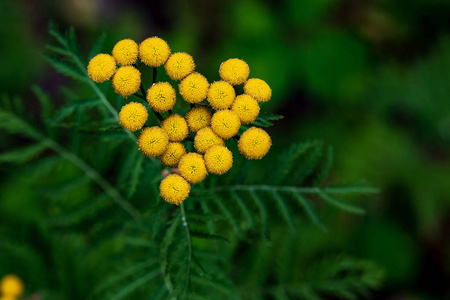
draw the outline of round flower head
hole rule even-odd
[[[135,131],[141,129],[144,125],[148,118],[148,114],[147,110],[143,104],[135,102],[131,102],[123,106],[119,114],[119,121],[123,128],[127,129],[131,131]]]
[[[23,293],[24,289],[24,285],[22,281],[18,276],[11,274],[10,274],[3,277],[0,283],[0,293],[6,298],[10,297],[14,299],[20,297]]]
[[[233,159],[232,152],[224,146],[214,145],[209,148],[206,152],[204,156],[205,162],[208,172],[220,175],[225,173],[232,167]]]
[[[192,73],[182,80],[179,85],[179,91],[181,95],[186,102],[195,104],[200,102],[206,98],[208,93],[209,84],[206,78],[202,75],[198,73]]]
[[[269,150],[271,146],[271,139],[269,135],[263,130],[259,128],[255,127],[251,127],[244,132],[241,136],[238,143],[239,151],[248,159],[260,159],[266,155]]]
[[[223,139],[218,136],[211,128],[212,127],[207,127],[200,129],[197,133],[194,139],[194,146],[197,152],[204,154],[208,148],[214,145],[221,145],[223,146],[225,144]]]
[[[100,83],[109,80],[113,76],[116,71],[116,62],[114,58],[110,55],[106,54],[98,54],[90,60],[87,69],[88,75],[94,82]]]
[[[153,67],[158,67],[162,65],[166,62],[170,55],[170,49],[168,45],[165,41],[158,37],[152,37],[148,38],[141,43],[139,47],[139,56],[142,62],[147,65]]]
[[[209,108],[205,106],[201,106],[199,107],[195,107],[190,110],[186,115],[186,120],[189,127],[192,132],[196,132],[205,127],[209,126],[211,121],[211,116],[212,116],[211,112]]]
[[[146,155],[150,157],[157,157],[164,153],[167,148],[169,143],[169,139],[167,134],[164,130],[156,126],[148,127],[142,130],[137,141],[139,150]]]
[[[240,59],[233,58],[235,59],[229,59],[221,64],[219,72],[221,79],[233,85],[243,84],[247,79],[250,71],[249,67],[246,62]]]
[[[195,153],[186,153],[180,160],[178,166],[178,170],[181,176],[189,182],[194,184],[202,181],[206,176],[207,172],[204,159],[202,155]]]
[[[191,73],[192,73],[195,68],[194,60],[193,60],[192,56],[186,53],[180,52],[179,53],[175,53],[170,56],[165,64],[165,68],[166,72],[171,79],[176,80],[180,80],[184,78]]]
[[[139,51],[138,50],[138,46],[136,42],[130,39],[125,39],[120,41],[113,47],[112,54],[115,60],[118,64],[123,66],[135,64],[136,63]]]
[[[177,174],[170,174],[161,181],[160,186],[160,194],[165,201],[174,204],[178,205],[182,202],[189,196],[190,190],[190,186],[188,182],[184,178]]]
[[[208,92],[208,96],[207,100],[211,105],[213,109],[217,110],[224,109],[228,109],[234,101],[235,97],[235,91],[233,87],[228,83],[224,81],[218,81],[211,84]]]
[[[159,82],[154,84],[148,89],[147,94],[147,101],[152,109],[157,112],[165,112],[173,108],[175,104],[176,100],[176,93],[174,88],[167,82]]]
[[[264,81],[260,79],[254,78],[250,78],[244,85],[244,92],[249,95],[251,96],[259,102],[265,102],[269,100],[270,100],[272,92],[268,84]]]
[[[127,97],[134,94],[139,90],[141,82],[141,74],[135,67],[131,66],[123,66],[118,69],[114,75],[112,79],[112,85],[114,89],[117,94],[123,97]]]
[[[235,112],[239,117],[242,124],[248,124],[254,122],[258,115],[260,111],[260,107],[257,101],[252,97],[246,94],[238,95],[232,105],[231,110]]]
[[[181,116],[177,114],[173,114],[164,119],[161,125],[161,128],[165,130],[167,132],[170,141],[180,141],[184,140],[187,136],[189,131],[187,123],[185,119]]]
[[[230,138],[236,135],[240,129],[241,123],[238,115],[234,111],[230,110],[219,110],[212,116],[211,123],[211,127],[214,132],[220,137],[224,139]]]
[[[176,142],[170,142],[165,152],[159,157],[161,162],[166,166],[169,167],[176,168],[182,156],[186,154],[186,150],[184,145],[182,143]]]

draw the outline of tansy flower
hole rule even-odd
[[[118,64],[123,66],[135,64],[137,60],[139,51],[138,50],[138,46],[136,42],[130,39],[125,39],[120,41],[113,47],[112,54],[114,58],[117,63]]]
[[[246,158],[251,159],[260,159],[267,154],[271,146],[271,139],[269,135],[263,130],[259,128],[255,127],[251,127],[244,132],[241,136],[238,143],[239,150]]]
[[[148,127],[142,130],[137,141],[139,150],[146,155],[150,157],[155,157],[159,156],[164,153],[167,148],[169,143],[169,139],[167,133],[160,127],[155,126],[153,127]]]
[[[186,102],[194,104],[200,102],[206,98],[208,93],[209,84],[206,78],[202,75],[198,73],[192,73],[182,80],[179,85],[179,91],[181,95]]]
[[[235,91],[233,87],[228,83],[224,81],[218,81],[211,84],[208,93],[207,100],[211,105],[213,109],[217,110],[224,109],[228,109],[231,105],[235,98]]]
[[[117,94],[123,97],[127,97],[134,94],[139,90],[141,82],[141,74],[135,67],[131,66],[122,66],[117,70],[112,79],[112,85],[114,89]]]
[[[225,173],[232,167],[233,159],[232,152],[225,147],[220,145],[214,145],[209,148],[206,152],[204,156],[205,162],[208,172],[220,175]]]
[[[190,190],[190,184],[183,178],[177,174],[171,174],[166,177],[161,181],[160,186],[160,194],[165,201],[174,204],[178,205],[182,202],[189,196]]]
[[[192,73],[195,67],[194,61],[191,55],[186,53],[180,52],[179,53],[175,53],[170,56],[164,66],[167,74],[171,79],[176,80],[180,80],[184,78],[191,73]]]
[[[175,104],[176,100],[176,93],[174,88],[167,82],[159,82],[154,84],[148,89],[147,94],[147,101],[152,109],[157,112],[165,112],[173,108]]]
[[[187,136],[189,131],[187,123],[185,119],[179,115],[177,114],[173,114],[164,119],[161,125],[161,128],[165,130],[169,137],[170,142],[171,141],[180,141],[184,140]]]
[[[152,37],[148,38],[141,43],[139,47],[139,56],[142,62],[147,65],[153,67],[158,67],[162,65],[166,62],[170,55],[170,49],[168,45],[165,41],[158,37]]]
[[[204,159],[202,155],[195,153],[186,153],[180,160],[178,166],[178,170],[181,176],[189,182],[194,184],[199,182],[203,180],[206,176],[207,172]]]
[[[186,154],[186,150],[184,145],[182,143],[178,142],[170,142],[166,150],[159,158],[163,165],[168,166],[166,167],[176,168],[182,156]]]
[[[98,54],[90,60],[87,69],[88,75],[94,82],[100,83],[109,80],[114,74],[116,70],[116,63],[114,59],[111,55],[105,54]]]
[[[230,110],[219,110],[212,116],[211,123],[211,127],[214,132],[220,137],[224,139],[230,138],[236,135],[239,130],[241,125],[239,117],[234,111]]]
[[[212,116],[211,112],[209,108],[205,106],[201,106],[199,107],[195,107],[190,110],[185,116],[187,123],[189,127],[192,132],[196,132],[205,127],[209,126],[211,121],[211,116]]]
[[[5,297],[17,298],[21,296],[23,293],[24,289],[24,285],[22,281],[17,275],[10,274],[5,276],[1,279],[0,286],[0,293]]]
[[[268,101],[271,97],[272,92],[268,84],[264,81],[260,79],[255,78],[251,78],[245,83],[244,88],[244,92],[249,95],[251,96],[259,102],[264,102]]]
[[[258,115],[260,111],[260,107],[257,101],[252,97],[246,94],[238,95],[232,105],[231,110],[235,112],[239,117],[242,124],[248,124],[254,122]]]
[[[131,102],[123,106],[119,114],[119,121],[123,128],[127,129],[131,131],[135,131],[141,129],[144,125],[148,118],[148,114],[147,110],[143,104],[135,102]]]
[[[198,153],[205,153],[208,148],[214,145],[223,145],[225,144],[223,139],[221,138],[216,134],[214,132],[210,127],[207,127],[200,129],[197,133],[194,139],[194,146]]]
[[[219,72],[221,79],[233,85],[243,84],[247,80],[250,71],[249,67],[246,62],[240,59],[233,58],[235,59],[229,59],[221,64],[220,67]]]

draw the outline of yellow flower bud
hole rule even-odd
[[[114,89],[117,94],[123,97],[127,97],[134,94],[139,90],[141,82],[141,74],[135,67],[131,66],[122,66],[117,70],[112,79],[112,85]]]
[[[87,69],[88,75],[94,82],[100,83],[109,80],[113,76],[116,71],[116,62],[114,58],[110,55],[106,54],[98,54],[90,60]]]
[[[209,148],[206,152],[204,156],[205,162],[208,172],[220,175],[225,173],[231,168],[233,163],[233,159],[232,152],[224,146],[218,145],[214,145]]]
[[[233,85],[243,84],[247,79],[250,71],[249,67],[246,62],[240,59],[235,58],[233,59],[229,59],[221,64],[219,72],[221,79]]]
[[[212,127],[207,127],[200,129],[197,133],[194,139],[194,146],[198,153],[205,153],[208,148],[214,145],[223,145],[225,144],[223,139],[218,136],[211,128]]]
[[[170,142],[165,152],[159,157],[161,162],[167,167],[176,168],[182,156],[186,154],[186,150],[184,145],[182,143],[178,142]]]
[[[141,43],[139,47],[139,56],[142,62],[147,65],[153,67],[158,67],[162,65],[166,62],[170,55],[170,49],[168,45],[165,41],[158,37],[152,37],[148,38]]]
[[[167,134],[164,130],[156,126],[148,127],[142,130],[137,141],[139,150],[146,155],[150,157],[157,157],[164,153],[167,148],[169,143],[169,139]]]
[[[260,111],[260,107],[257,101],[252,97],[246,94],[238,95],[232,105],[231,110],[235,112],[239,117],[242,124],[248,124],[254,122],[258,115]]]
[[[22,281],[18,276],[13,274],[8,274],[10,275],[6,275],[1,279],[0,284],[0,293],[5,297],[17,298],[21,296],[23,293],[24,289],[24,285]]]
[[[218,81],[211,84],[208,93],[208,97],[207,99],[213,109],[218,110],[224,109],[228,109],[234,101],[235,97],[235,91],[233,87],[228,83],[224,81]]]
[[[189,131],[187,123],[185,119],[179,115],[177,114],[173,114],[164,119],[161,125],[161,128],[165,130],[167,132],[170,141],[180,141],[184,140],[187,136]]]
[[[244,88],[244,92],[249,95],[251,96],[259,102],[265,102],[269,100],[270,100],[272,92],[268,84],[264,81],[260,79],[255,78],[251,78],[245,83]]]
[[[195,64],[193,59],[191,55],[186,53],[180,52],[179,53],[175,53],[170,56],[165,64],[165,69],[167,74],[171,79],[176,80],[180,80],[192,73],[195,68]]]
[[[200,182],[207,176],[207,172],[204,159],[202,155],[195,153],[186,153],[180,160],[178,166],[178,170],[181,176],[189,182],[193,184]]]
[[[192,73],[182,80],[179,85],[179,91],[181,95],[186,102],[194,104],[200,102],[206,98],[208,93],[209,84],[206,78],[202,75],[198,73]]]
[[[234,111],[230,110],[219,110],[212,116],[211,123],[211,127],[214,132],[220,137],[224,139],[230,138],[236,135],[240,128],[241,124],[238,115]]]
[[[272,143],[269,135],[262,129],[255,127],[251,127],[244,132],[241,136],[238,143],[239,150],[246,158],[251,159],[260,159],[266,155],[270,148]]]
[[[208,107],[204,106],[199,106],[201,107],[195,107],[190,110],[185,116],[187,123],[189,127],[192,132],[196,132],[205,127],[210,126],[211,119],[212,115],[210,110]]]
[[[159,112],[165,112],[173,108],[176,102],[176,93],[174,88],[167,82],[159,82],[154,84],[148,89],[147,94],[147,101],[149,105],[154,111]]]
[[[189,196],[190,190],[190,184],[183,178],[177,174],[171,174],[166,177],[161,181],[160,186],[160,194],[165,201],[174,204],[178,205],[182,202]]]
[[[135,64],[137,60],[139,51],[138,46],[136,42],[130,39],[126,39],[119,41],[114,47],[112,53],[114,58],[117,63],[118,64],[123,66]]]
[[[119,114],[119,121],[123,128],[127,129],[131,131],[135,131],[141,129],[144,125],[148,118],[148,114],[147,110],[143,104],[135,102],[131,102],[123,106]]]

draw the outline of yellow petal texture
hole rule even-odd
[[[214,145],[223,145],[225,144],[223,139],[218,136],[210,127],[207,127],[200,129],[197,133],[194,139],[194,146],[197,151],[198,152],[204,154],[208,148]]]
[[[246,94],[238,95],[232,105],[231,110],[235,112],[239,117],[242,124],[248,124],[254,122],[258,115],[260,111],[260,107],[257,101],[252,97]]]
[[[16,275],[12,274],[9,274],[4,276],[1,280],[0,285],[0,291],[2,295],[2,296],[7,297],[13,297],[11,298],[20,297],[23,293],[24,289],[24,285],[21,279]]]
[[[154,111],[159,112],[165,112],[173,108],[175,104],[176,100],[176,92],[174,88],[167,82],[159,82],[154,84],[148,89],[147,94],[147,101],[149,105]]]
[[[145,64],[152,67],[158,67],[162,65],[166,62],[169,57],[171,52],[169,47],[167,43],[162,39],[158,37],[152,37],[145,40],[140,44],[139,49],[139,56],[141,61]]]
[[[164,153],[167,148],[169,143],[169,139],[167,134],[164,130],[156,126],[148,127],[142,130],[137,141],[139,150],[146,155],[150,157],[157,157]]]
[[[186,115],[186,120],[190,130],[193,132],[196,132],[205,127],[210,126],[212,114],[210,109],[208,107],[204,106],[199,106],[201,107],[195,107],[190,110]]]
[[[116,62],[114,58],[110,55],[106,54],[98,54],[90,60],[87,69],[88,75],[94,82],[100,83],[109,80],[113,76],[116,71]]]
[[[194,184],[202,181],[206,176],[207,172],[204,159],[202,155],[195,153],[186,153],[180,160],[178,166],[178,170],[181,176],[189,182]]]
[[[159,157],[161,162],[167,167],[176,168],[182,156],[186,154],[186,150],[184,145],[182,143],[178,142],[170,142],[165,152]]]
[[[117,63],[118,64],[123,66],[135,64],[137,60],[139,52],[139,48],[136,42],[130,39],[125,39],[120,41],[113,47],[112,54],[114,58]]]
[[[180,141],[184,140],[187,136],[189,131],[187,123],[185,119],[179,115],[177,114],[173,114],[163,120],[162,125],[161,123],[161,128],[165,130],[169,137],[170,142],[171,141]]]
[[[239,150],[246,158],[251,159],[260,159],[266,155],[270,148],[272,143],[269,135],[263,130],[259,128],[255,127],[251,127],[244,132],[241,136],[239,140],[238,145]]]
[[[171,79],[176,80],[180,80],[184,78],[194,71],[195,67],[194,61],[191,55],[182,52],[178,52],[171,55],[168,59],[164,66],[167,74]]]
[[[211,173],[220,175],[225,173],[231,168],[233,163],[233,159],[232,152],[224,146],[218,145],[214,145],[209,148],[206,152],[204,156],[206,166],[209,173]]]
[[[144,125],[148,118],[148,114],[147,110],[143,104],[135,102],[131,102],[123,106],[119,114],[119,121],[123,128],[127,129],[131,131],[135,131],[141,129]]]
[[[239,130],[241,125],[239,117],[234,111],[230,110],[219,110],[212,116],[211,123],[211,127],[214,132],[220,137],[224,139],[230,138],[236,135]]]
[[[170,174],[161,181],[160,186],[160,194],[165,201],[174,204],[178,205],[182,202],[189,196],[190,190],[190,184],[183,178],[177,174]]]
[[[220,67],[219,72],[221,79],[233,85],[243,84],[247,79],[249,75],[250,71],[249,67],[246,62],[240,59],[235,58],[233,59],[229,59],[222,63]]]
[[[269,100],[270,100],[272,92],[271,89],[268,84],[264,81],[260,79],[255,78],[251,78],[245,83],[244,88],[244,92],[249,95],[251,96],[259,102],[265,102]]]
[[[200,102],[206,98],[208,93],[209,84],[206,78],[202,75],[198,73],[192,73],[182,80],[179,85],[179,91],[181,95],[186,102],[194,104]]]
[[[123,97],[127,97],[134,94],[139,90],[141,82],[141,75],[139,71],[135,67],[131,66],[122,66],[117,70],[112,79],[112,85],[114,89],[117,94]]]
[[[228,109],[234,101],[235,97],[235,91],[233,87],[228,83],[224,81],[218,81],[211,84],[208,93],[207,99],[213,109],[218,110],[224,109]]]

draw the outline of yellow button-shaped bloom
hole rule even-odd
[[[186,120],[181,116],[177,114],[173,114],[164,119],[161,125],[161,128],[165,130],[167,132],[170,141],[180,141],[184,140],[187,136],[189,132],[188,126]]]
[[[210,126],[212,114],[209,108],[205,106],[201,106],[199,107],[195,107],[190,110],[186,115],[186,120],[190,130],[193,132],[196,132],[205,127]]]
[[[16,298],[20,297],[23,293],[24,289],[24,285],[22,281],[17,275],[10,274],[3,277],[0,283],[0,293],[5,297],[9,297]]]
[[[190,190],[190,184],[183,178],[177,174],[171,174],[166,177],[161,181],[160,186],[160,194],[165,201],[174,204],[178,205],[182,202],[189,196]]]
[[[225,144],[223,139],[218,136],[211,128],[212,127],[207,127],[200,129],[197,133],[194,139],[194,146],[197,151],[197,152],[202,153],[202,154],[206,152],[208,148],[214,145],[223,145]]]
[[[244,85],[244,92],[247,94],[251,96],[259,102],[265,102],[269,100],[270,100],[272,92],[271,89],[268,84],[264,81],[260,79],[254,78],[250,78]]]
[[[154,84],[148,89],[147,94],[147,101],[149,105],[154,111],[159,112],[165,112],[173,108],[176,102],[176,92],[174,88],[167,82],[159,82]]]
[[[198,73],[192,73],[182,80],[179,85],[179,91],[181,95],[186,102],[194,104],[200,102],[206,98],[208,93],[209,84],[206,78],[202,75]]]
[[[224,146],[218,145],[214,145],[209,148],[206,152],[204,156],[205,162],[208,172],[220,175],[226,173],[231,167],[233,163],[233,159],[232,152]]]
[[[158,67],[162,65],[166,62],[169,57],[171,52],[169,47],[167,43],[162,39],[158,37],[152,37],[145,40],[140,44],[139,49],[139,56],[142,62],[147,65],[153,67]]]
[[[167,148],[169,143],[169,139],[167,133],[160,127],[155,126],[153,127],[149,127],[142,130],[137,141],[139,150],[146,155],[150,157],[157,157],[164,153]]]
[[[100,83],[109,80],[113,76],[116,71],[116,62],[114,58],[110,55],[106,54],[98,54],[90,60],[87,69],[88,75],[94,82]]]
[[[212,116],[211,123],[211,127],[214,132],[220,137],[224,139],[230,138],[236,135],[240,129],[241,123],[238,115],[234,111],[230,110],[219,110]]]
[[[219,72],[221,79],[233,85],[243,84],[247,79],[249,75],[250,71],[249,67],[246,62],[240,59],[235,58],[233,59],[229,59],[221,64]]]
[[[165,69],[167,74],[171,79],[176,80],[180,80],[192,73],[195,68],[195,64],[193,59],[191,55],[182,52],[178,52],[171,55],[165,64]]]
[[[123,128],[127,129],[131,131],[135,131],[141,129],[144,125],[148,118],[148,114],[147,110],[143,104],[135,102],[131,102],[123,106],[119,114],[119,121]]]
[[[161,162],[167,167],[176,168],[182,156],[186,154],[186,150],[184,145],[182,143],[178,142],[170,142],[165,152],[159,157]]]
[[[262,129],[255,127],[251,127],[244,132],[240,138],[238,144],[239,150],[246,158],[251,159],[260,159],[266,155],[270,148],[272,143],[270,137],[267,132]]]
[[[207,173],[205,162],[203,156],[199,154],[195,153],[186,153],[180,160],[178,166],[178,170],[181,176],[189,182],[194,184],[202,181],[206,177]]]
[[[134,94],[139,90],[141,82],[141,73],[135,67],[131,66],[123,66],[118,69],[114,75],[112,79],[112,85],[114,89],[117,94],[123,97],[127,97]]]
[[[218,110],[224,109],[228,109],[234,101],[235,97],[235,91],[233,87],[228,83],[224,81],[218,81],[211,84],[208,93],[207,99],[213,109]]]
[[[125,39],[120,41],[113,47],[112,54],[115,60],[118,64],[123,66],[135,64],[137,60],[139,52],[139,48],[137,44],[134,40],[129,39]]]
[[[240,120],[242,124],[248,124],[254,122],[258,115],[260,111],[260,107],[257,101],[252,97],[246,94],[238,95],[232,105],[231,109],[238,115]]]

